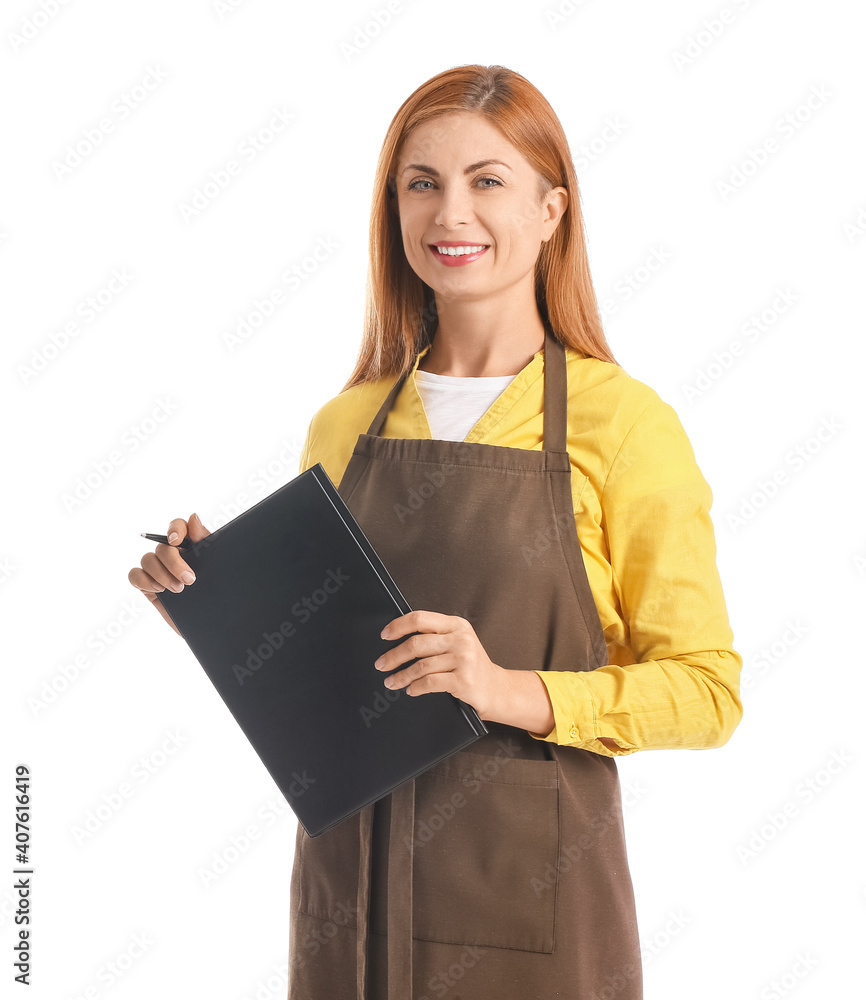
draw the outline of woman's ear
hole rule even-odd
[[[566,211],[568,204],[568,192],[566,188],[559,186],[551,189],[546,195],[543,201],[543,206],[546,210],[547,214],[543,222],[545,234],[542,238],[544,242],[548,241],[553,235]]]

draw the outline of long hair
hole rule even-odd
[[[369,235],[369,260],[362,340],[355,368],[343,389],[377,378],[401,375],[411,369],[418,352],[431,343],[438,322],[434,292],[412,269],[404,253],[396,201],[395,172],[404,143],[414,128],[448,113],[467,110],[480,113],[508,139],[534,167],[540,177],[541,197],[557,185],[568,191],[568,205],[552,237],[542,244],[535,268],[536,303],[543,323],[563,344],[592,357],[617,364],[605,337],[589,270],[576,173],[562,125],[544,96],[525,77],[503,66],[474,64],[454,67],[427,80],[405,100],[390,123],[379,157],[374,182]]]

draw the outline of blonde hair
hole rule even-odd
[[[540,175],[540,201],[552,187],[563,186],[569,194],[568,205],[552,237],[541,245],[535,272],[536,303],[543,322],[563,344],[592,357],[617,364],[605,337],[589,269],[576,173],[562,125],[544,96],[520,74],[500,65],[485,66],[476,64],[453,67],[427,80],[406,99],[393,118],[384,139],[375,174],[369,234],[369,261],[362,340],[354,370],[343,389],[377,378],[402,375],[411,368],[418,353],[431,343],[437,322],[435,295],[412,269],[405,255],[396,207],[395,170],[406,139],[417,126],[456,111],[473,111],[483,115],[523,154]]]

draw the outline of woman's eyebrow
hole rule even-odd
[[[510,166],[502,161],[494,159],[486,159],[473,164],[464,169],[464,174],[468,174],[489,165],[499,165],[511,170]],[[404,173],[409,170],[418,170],[432,175],[438,177],[439,173],[435,169],[428,165],[411,163],[406,165],[401,173]]]

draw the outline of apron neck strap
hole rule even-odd
[[[408,376],[409,371],[399,376],[386,397],[377,413],[374,417],[366,433],[369,435],[379,435],[383,427],[389,411],[405,381]]]
[[[561,342],[554,337],[549,327],[545,323],[544,364],[544,416],[543,445],[545,451],[566,452],[567,406],[567,380],[564,348]],[[367,431],[368,435],[380,435],[388,414],[410,371],[408,371],[398,377],[373,419]]]

